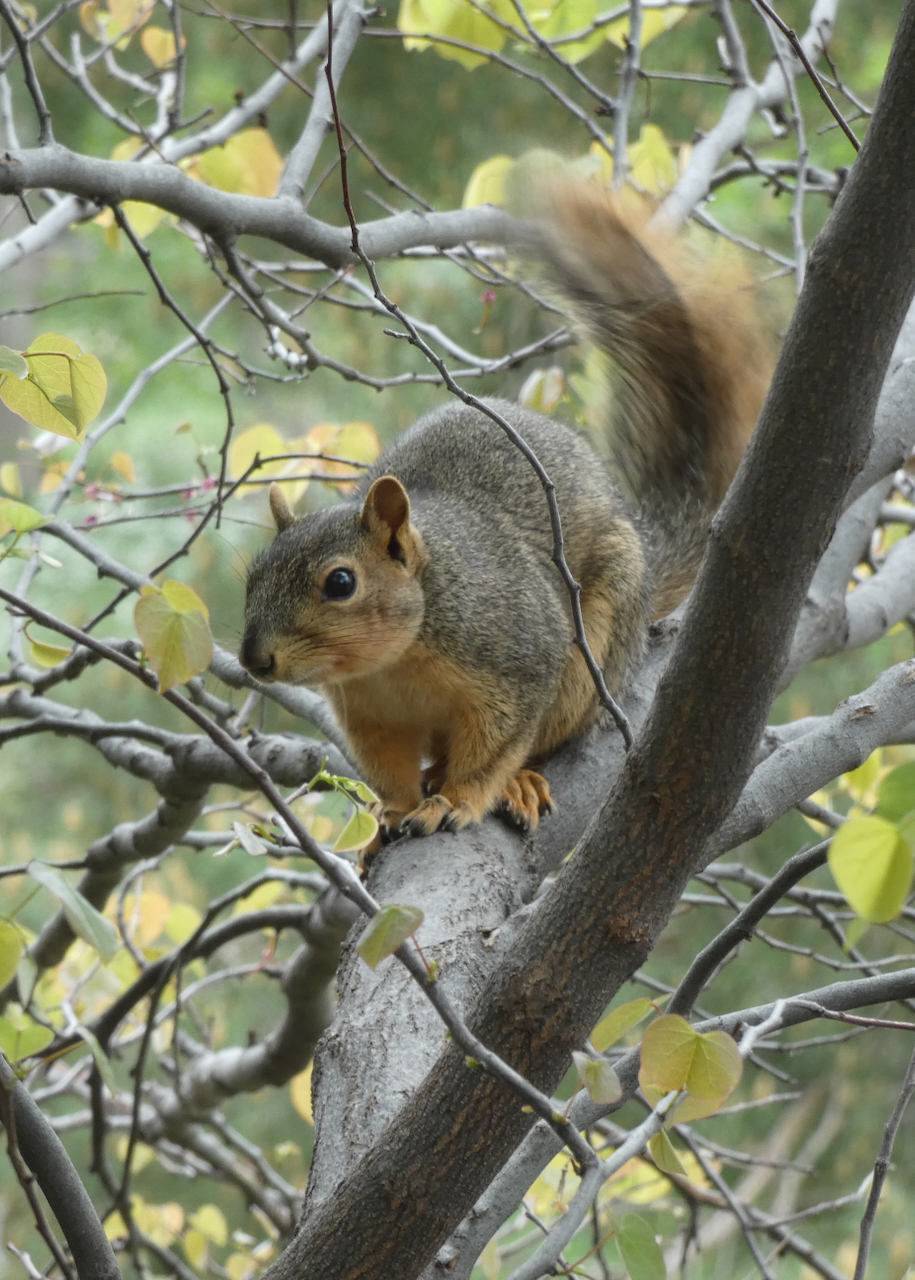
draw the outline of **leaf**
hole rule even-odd
[[[686,1082],[687,1088],[691,1096],[702,1099],[724,1099],[736,1088],[742,1078],[743,1064],[736,1042],[724,1031],[712,1031],[698,1037],[695,1051]]]
[[[184,1233],[182,1239],[182,1245],[187,1259],[190,1264],[197,1272],[202,1273],[206,1269],[208,1257],[207,1239],[203,1233],[194,1228],[188,1228]]]
[[[187,941],[201,925],[202,917],[198,909],[189,903],[174,903],[164,924],[164,931],[169,940],[176,945],[180,945]]]
[[[29,370],[27,362],[21,353],[0,344],[0,374],[10,374],[19,380],[23,379],[28,376]]]
[[[59,901],[67,920],[74,932],[91,946],[96,949],[106,962],[112,959],[119,948],[120,942],[116,928],[67,881],[63,874],[47,863],[32,860],[27,867],[27,872],[33,879],[51,892]]]
[[[620,1220],[616,1233],[616,1239],[625,1265],[629,1271],[630,1280],[665,1280],[667,1270],[662,1251],[649,1224],[635,1213],[628,1213]]]
[[[177,55],[177,49],[174,34],[166,29],[155,26],[148,26],[141,32],[140,43],[143,50],[156,67],[161,69],[174,61]]]
[[[334,852],[351,851],[363,849],[375,839],[379,828],[378,820],[365,810],[356,810],[338,837],[333,847]]]
[[[424,919],[423,912],[418,908],[406,905],[387,904],[382,906],[366,927],[357,946],[358,953],[373,971],[381,960],[390,955],[418,929]]]
[[[683,6],[671,5],[663,9],[642,12],[641,45],[642,49],[654,39],[677,23],[689,10]],[[623,49],[629,36],[630,23],[628,15],[607,25],[605,29],[607,40]]]
[[[572,1056],[580,1082],[594,1102],[604,1105],[609,1105],[618,1101],[622,1096],[622,1087],[618,1075],[609,1063],[601,1059],[592,1059],[586,1054],[574,1050]]]
[[[699,1033],[683,1018],[677,1015],[662,1015],[647,1027],[642,1041],[640,1083],[644,1075],[646,1080],[664,1093],[684,1089],[699,1039]]]
[[[878,790],[876,814],[892,823],[896,823],[915,809],[915,761],[911,761],[892,770],[883,780]]]
[[[291,1100],[296,1110],[310,1125],[314,1125],[314,1120],[312,1104],[312,1063],[305,1070],[294,1077],[290,1085]]]
[[[228,470],[231,477],[236,480],[245,474],[258,456],[264,458],[287,454],[294,451],[292,447],[271,424],[264,422],[252,426],[233,439],[228,456]],[[278,476],[284,468],[284,462],[274,462],[258,468],[253,474],[259,479]],[[260,490],[265,486],[244,484],[235,490],[235,496],[241,497],[248,493]],[[293,505],[298,498],[287,496]]]
[[[112,1062],[102,1048],[97,1038],[91,1030],[83,1024],[78,1024],[76,1030],[89,1048],[101,1078],[113,1098],[117,1097],[118,1089],[117,1082],[114,1075]]]
[[[196,173],[206,184],[218,189],[239,194],[264,197],[273,197],[284,165],[267,130],[262,128],[252,128],[235,133],[223,146],[215,147],[201,155],[196,162]]]
[[[557,49],[564,59],[574,64],[582,60],[602,45],[607,38],[605,28],[601,27],[577,41],[561,41],[562,37],[586,30],[591,26],[598,12],[597,0],[559,0],[545,20],[532,19],[534,25],[545,38],[553,42],[559,41]]]
[[[857,801],[862,802],[865,795],[871,792],[879,777],[883,762],[883,752],[881,748],[871,753],[863,763],[857,768],[844,774],[842,780],[845,787]],[[892,819],[890,815],[884,814],[888,818]]]
[[[116,473],[123,479],[129,483],[135,482],[135,468],[132,458],[126,452],[118,450],[111,457],[109,464]]]
[[[504,46],[507,36],[506,31],[467,0],[401,0],[397,21],[398,29],[407,36],[403,45],[409,50],[421,50],[432,47],[439,56],[447,60],[457,61],[469,71],[487,61],[486,56],[461,48],[415,37],[440,35],[487,50],[498,51]],[[500,16],[511,22],[513,11],[506,13],[500,12]],[[492,8],[499,12],[500,6],[493,3]]]
[[[46,518],[39,512],[32,507],[12,499],[0,499],[0,521],[8,524],[19,534],[32,531],[44,525]]]
[[[646,124],[641,127],[639,141],[630,145],[628,158],[631,169],[631,180],[640,188],[651,193],[658,194],[671,190],[678,177],[677,162],[664,133],[656,125]]]
[[[598,1024],[590,1036],[591,1043],[596,1051],[603,1052],[612,1045],[647,1016],[654,1006],[648,998],[641,998],[622,1005],[608,1013]]]
[[[22,499],[22,487],[19,469],[16,464],[8,462],[0,465],[0,486],[15,499]]]
[[[220,1247],[225,1245],[228,1240],[228,1230],[225,1217],[220,1209],[214,1204],[205,1204],[188,1217],[189,1224],[204,1235],[207,1240]]]
[[[662,1130],[649,1141],[648,1148],[651,1155],[660,1170],[667,1174],[687,1176],[687,1172],[667,1133]]]
[[[500,154],[491,157],[477,166],[473,171],[466,185],[462,201],[462,208],[468,209],[486,204],[500,206],[503,202],[504,181],[506,173],[516,163],[511,156]]]
[[[213,654],[213,641],[208,621],[208,609],[192,588],[173,580],[167,580],[160,590],[147,586],[141,589],[141,597],[134,610],[135,624],[150,663],[159,680],[161,693],[207,670]]]
[[[86,354],[71,340],[54,333],[47,333],[34,340],[24,355],[29,369],[28,377],[18,382],[6,376],[0,383],[0,398],[10,409],[41,429],[76,440],[101,409],[107,392],[107,378],[97,357]]]
[[[566,391],[565,375],[559,366],[552,366],[546,369],[535,370],[524,382],[518,394],[518,400],[524,407],[534,409],[546,414],[553,412]]]
[[[16,975],[24,949],[23,938],[17,926],[9,919],[0,917],[0,988],[5,987],[10,980]]]
[[[73,649],[33,640],[30,636],[29,641],[32,659],[35,665],[45,669],[52,669],[72,654]]]
[[[250,825],[236,821],[232,823],[232,828],[241,846],[249,856],[265,856],[268,852],[268,846],[254,834]]]
[[[25,1026],[18,1027],[6,1017],[0,1017],[0,1049],[9,1060],[14,1063],[39,1053],[54,1040],[54,1032],[49,1028],[29,1020]]]
[[[376,430],[370,423],[356,420],[342,425],[327,423],[318,424],[311,428],[303,439],[297,443],[303,452],[316,454],[324,458],[320,470],[327,476],[339,476],[341,480],[351,482],[362,475],[363,469],[349,463],[344,459],[352,459],[353,464],[360,463],[371,464],[381,453],[381,444]],[[337,484],[337,488],[343,492],[347,491],[349,484]],[[341,457],[344,461],[331,460]]]
[[[912,878],[912,856],[898,829],[885,819],[875,816],[862,816],[850,820],[837,831],[830,846],[828,857],[829,867],[839,888],[858,915],[872,923],[885,923],[897,916],[908,894]]]

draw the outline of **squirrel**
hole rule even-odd
[[[564,742],[593,724],[599,709],[595,685],[574,639],[569,593],[555,565],[546,496],[533,467],[497,424],[476,408],[453,401],[421,417],[369,469],[350,500],[297,520],[276,483],[269,496],[278,536],[249,569],[241,664],[259,680],[323,685],[366,780],[379,795],[381,825],[385,835],[457,830],[499,808],[526,831],[554,806],[539,766]],[[616,370],[607,431],[610,458],[606,464],[578,431],[548,416],[499,399],[487,401],[530,445],[555,486],[567,564],[579,584],[586,638],[611,693],[618,691],[643,652],[650,621],[671,611],[689,592],[704,552],[709,523],[736,470],[765,394],[760,340],[745,289],[723,290],[708,262],[693,268],[673,238],[652,232],[619,202],[593,183],[554,193],[549,217],[536,224],[521,248],[569,303],[589,338],[611,357]]]

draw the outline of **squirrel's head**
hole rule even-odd
[[[361,505],[347,503],[295,520],[278,485],[271,485],[270,506],[278,531],[273,544],[256,558],[248,575],[245,629],[239,661],[258,680],[330,684],[386,667],[398,659],[415,639],[423,619],[424,603],[420,574],[426,560],[421,537],[411,523],[409,495],[394,476],[376,478]]]

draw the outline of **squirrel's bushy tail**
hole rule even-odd
[[[613,393],[608,426],[612,470],[635,509],[651,563],[655,587],[655,614],[659,617],[677,605],[691,587],[705,548],[709,519],[724,496],[746,446],[765,395],[770,368],[767,344],[753,320],[752,292],[733,263],[691,262],[685,247],[670,236],[649,230],[638,211],[631,211],[593,182],[553,192],[538,255],[591,340],[614,361]]]

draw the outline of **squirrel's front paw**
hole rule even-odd
[[[465,801],[453,806],[442,794],[435,794],[430,796],[405,817],[401,825],[401,830],[411,836],[426,836],[438,830],[458,831],[474,820],[473,812]]]
[[[555,812],[555,805],[551,796],[548,781],[539,773],[530,769],[522,768],[505,786],[499,807],[514,822],[526,832],[537,828],[541,816]]]

